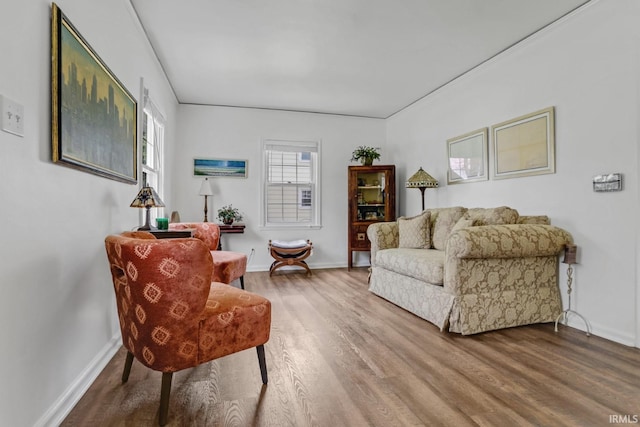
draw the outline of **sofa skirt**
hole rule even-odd
[[[558,287],[555,283],[555,275],[550,275],[549,283],[537,283],[537,286],[526,287],[482,293],[461,295],[457,297],[445,291],[443,286],[431,284],[378,267],[372,267],[369,290],[373,293],[416,315],[432,323],[444,331],[469,335],[493,330],[530,324],[553,322],[562,310],[562,303]],[[550,268],[557,264],[551,261]]]
[[[439,327],[442,332],[447,327],[449,318],[454,302],[454,296],[445,292],[442,285],[434,285],[378,267],[374,267],[371,274],[369,291],[430,322]]]

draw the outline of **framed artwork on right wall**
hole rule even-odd
[[[488,179],[488,156],[487,151],[488,129],[487,127],[453,138],[447,140],[448,165],[447,184],[453,184],[486,180]]]
[[[555,167],[554,106],[509,120],[492,126],[493,160],[492,175],[493,179],[502,179],[526,176],[555,173]]]

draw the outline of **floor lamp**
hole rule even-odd
[[[416,188],[420,189],[422,198],[422,211],[426,210],[425,209],[425,203],[424,192],[426,188],[438,188],[438,181],[426,172],[420,167],[418,171],[407,180],[406,184],[406,188]]]

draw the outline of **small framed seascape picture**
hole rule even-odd
[[[248,160],[228,159],[206,158],[194,158],[193,165],[193,175],[197,177],[224,177],[247,178],[248,174]]]

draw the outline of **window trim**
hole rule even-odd
[[[261,153],[262,157],[261,168],[261,189],[260,196],[261,208],[260,229],[322,229],[321,212],[321,145],[321,140],[291,140],[263,138],[261,145]],[[312,219],[311,223],[267,223],[267,216],[266,195],[268,184],[268,163],[267,153],[268,149],[277,149],[279,148],[283,151],[300,151],[305,150],[311,152],[315,152],[316,156],[315,164],[312,163],[312,167],[311,171],[312,175],[311,185],[312,189],[312,207],[302,209],[312,209]],[[301,193],[298,193],[298,205],[301,202],[300,197]]]

